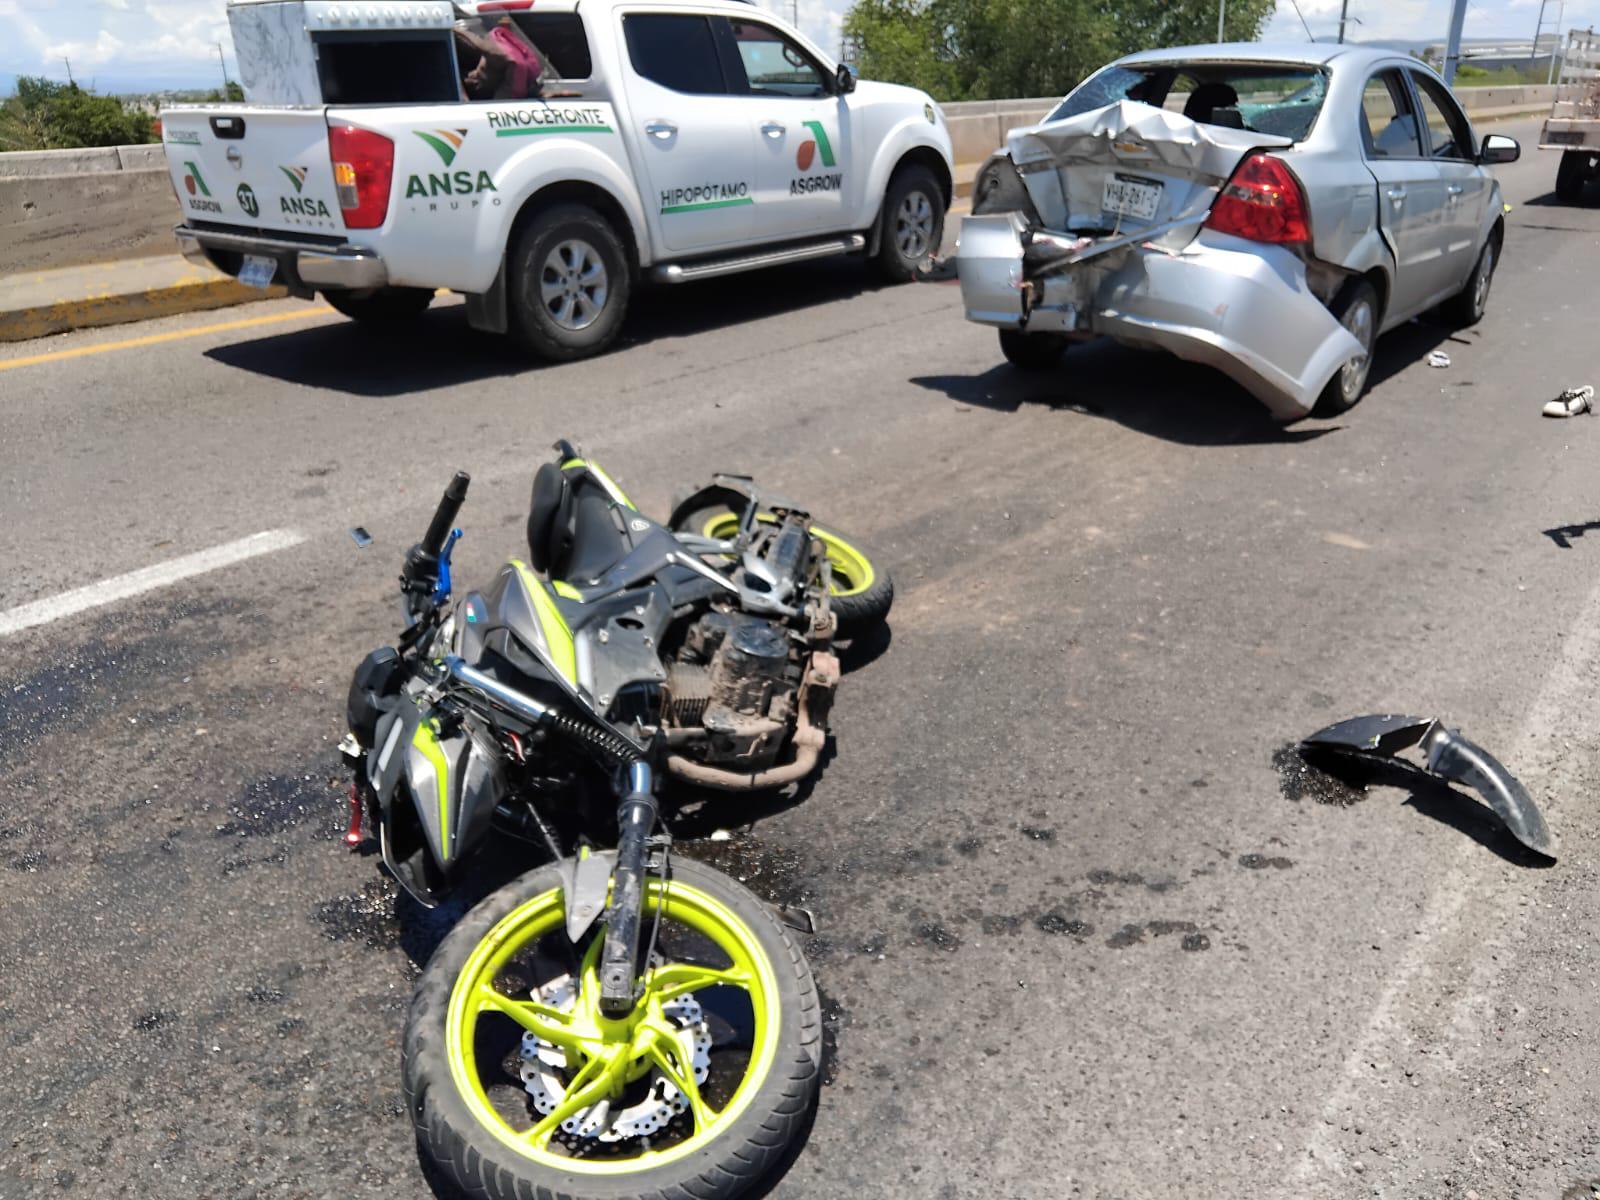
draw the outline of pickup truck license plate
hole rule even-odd
[[[277,263],[274,258],[254,255],[245,255],[238,277],[239,281],[249,286],[263,289],[270,286],[276,271]]]
[[[1129,216],[1144,220],[1154,220],[1158,206],[1162,188],[1161,184],[1138,180],[1123,176],[1114,176],[1105,180],[1103,196],[1103,211],[1120,216]]]

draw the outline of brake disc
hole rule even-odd
[[[655,1134],[689,1106],[687,1097],[658,1068],[652,1067],[644,1097],[633,1104],[614,1109],[609,1099],[579,1111],[561,1123],[561,1132],[575,1139],[614,1143]],[[520,1049],[520,1075],[538,1113],[548,1116],[565,1098],[567,1089],[562,1077],[571,1075],[582,1063],[569,1063],[567,1051],[531,1033],[524,1033]],[[701,1005],[692,995],[684,994],[662,1004],[663,1014],[677,1026],[684,1048],[691,1050],[692,1067],[697,1085],[707,1080],[712,1036]],[[530,997],[559,1010],[571,1012],[577,1001],[577,984],[569,974],[533,989]],[[663,964],[659,956],[652,956],[649,966],[653,969]]]

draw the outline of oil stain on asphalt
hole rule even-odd
[[[1278,773],[1280,790],[1285,798],[1295,802],[1310,799],[1321,804],[1343,807],[1349,807],[1365,799],[1365,792],[1312,765],[1301,754],[1297,743],[1286,743],[1273,753],[1271,761]]]

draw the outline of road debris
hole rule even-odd
[[[373,539],[366,529],[360,526],[350,528],[350,533],[358,548],[365,548],[373,544]]]
[[[1567,388],[1543,406],[1542,413],[1545,417],[1558,418],[1565,418],[1593,411],[1594,388],[1590,385],[1582,385],[1575,388]]]
[[[1378,761],[1398,761],[1440,780],[1466,784],[1475,790],[1518,842],[1543,856],[1554,858],[1551,838],[1540,813],[1522,784],[1488,752],[1437,720],[1405,715],[1376,714],[1350,718],[1315,732],[1300,742],[1301,755],[1320,751]],[[1422,766],[1393,758],[1398,752],[1417,745],[1426,758]]]
[[[1429,366],[1435,368],[1448,368],[1451,364],[1450,356],[1444,351],[1436,350],[1429,353],[1426,361]]]

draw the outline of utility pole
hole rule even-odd
[[[224,96],[226,97],[228,87],[231,82],[228,75],[222,43],[218,42],[215,44],[218,54],[224,81]]]
[[[1452,87],[1459,62],[1461,37],[1464,23],[1467,0],[1452,0],[1452,10],[1442,75],[1446,84]]]
[[[69,85],[74,85],[70,64],[70,60],[67,57],[63,56],[62,60],[65,66],[69,81]]]
[[[1224,33],[1224,26],[1226,6],[1226,0],[1219,0],[1219,7],[1217,29],[1217,42],[1220,43],[1225,40]]]
[[[1342,0],[1338,37],[1338,43],[1343,44],[1345,40],[1345,35],[1346,25],[1348,18],[1348,6],[1349,0]]]

